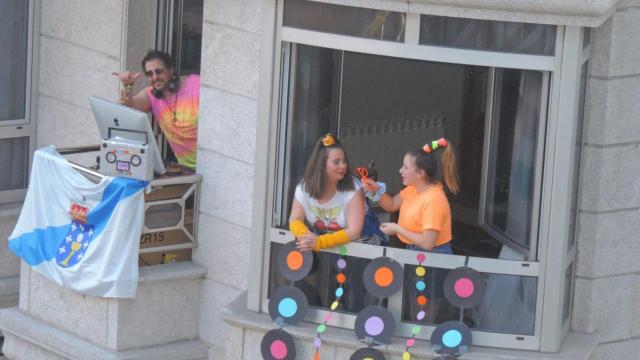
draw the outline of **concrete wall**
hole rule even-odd
[[[640,0],[621,1],[616,13],[603,25],[592,32],[592,49],[588,83],[587,108],[585,127],[579,227],[578,253],[572,324],[572,330],[591,332],[596,330],[600,344],[595,358],[630,358],[628,354],[640,351],[640,263],[637,258],[640,253],[640,141],[640,102],[637,97],[640,92]]]
[[[203,29],[201,87],[197,170],[203,177],[199,227],[200,246],[194,253],[194,261],[210,268],[201,290],[200,339],[211,346],[211,359],[221,359],[225,349],[225,336],[231,329],[219,317],[223,307],[247,289],[247,283],[252,214],[254,161],[256,134],[261,18],[262,0],[206,0],[204,4],[204,25]],[[227,347],[229,353],[237,350]]]

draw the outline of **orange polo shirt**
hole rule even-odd
[[[402,200],[401,206],[399,212],[398,224],[409,231],[417,233],[421,233],[425,230],[432,230],[439,231],[435,245],[436,246],[445,244],[452,240],[451,227],[451,212],[448,200],[443,189],[442,184],[439,183],[430,187],[425,191],[419,194],[415,186],[406,186],[400,193]],[[398,234],[399,239],[407,244],[411,244],[410,240]]]

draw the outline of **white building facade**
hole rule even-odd
[[[374,158],[382,176],[391,179],[404,152],[423,138],[449,137],[459,149],[463,193],[453,201],[455,255],[434,255],[426,265],[445,270],[468,264],[486,276],[493,294],[483,307],[467,313],[473,326],[473,345],[464,359],[515,358],[615,359],[634,358],[640,347],[640,266],[635,260],[640,251],[640,155],[640,107],[640,2],[633,0],[565,1],[435,1],[351,0],[344,1],[260,0],[204,0],[202,9],[201,92],[197,173],[203,176],[198,216],[198,242],[192,261],[143,269],[138,298],[130,302],[90,298],[59,288],[17,261],[4,246],[0,249],[0,302],[9,307],[0,312],[0,327],[5,337],[5,354],[10,358],[121,358],[260,359],[260,341],[274,325],[267,312],[268,297],[278,283],[274,261],[278,248],[292,239],[286,225],[292,189],[314,141],[325,132],[337,133],[355,166]],[[0,191],[0,236],[8,238],[21,208],[20,168],[35,148],[52,144],[63,147],[95,144],[99,139],[87,95],[116,100],[119,84],[111,72],[138,68],[142,50],[158,44],[158,27],[176,14],[162,14],[163,2],[141,0],[67,1],[30,0],[27,24],[24,84],[24,109],[0,121],[0,140],[14,157],[0,157],[15,179]],[[353,332],[356,310],[337,313],[323,339],[322,358],[347,359],[360,345]],[[294,336],[298,358],[312,358],[316,326],[327,315],[326,297],[319,296],[303,325],[284,327]],[[389,358],[400,359],[412,326],[402,292],[391,297],[387,304],[398,322],[393,343],[378,348]],[[412,270],[416,265],[411,251],[352,243],[347,249],[353,258],[372,259],[385,254]],[[417,358],[435,358],[427,340],[434,326],[426,326],[413,352]],[[12,84],[9,70],[0,81]],[[518,320],[501,319],[506,310]],[[5,54],[0,63],[14,64]]]

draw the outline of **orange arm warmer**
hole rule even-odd
[[[341,230],[334,233],[321,235],[317,237],[316,244],[314,248],[316,251],[320,249],[326,248],[330,248],[347,243],[350,241],[349,237],[346,230]]]
[[[297,238],[301,237],[309,231],[308,227],[305,225],[303,221],[297,219],[290,222],[289,227],[290,230],[294,235]]]

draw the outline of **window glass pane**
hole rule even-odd
[[[471,19],[421,15],[420,44],[492,51],[496,51],[527,54],[548,55],[553,55],[555,50],[556,25],[548,25]]]
[[[284,17],[283,22],[284,26],[367,38],[391,41],[404,42],[405,14],[396,12],[330,4],[310,1],[296,0],[286,0],[284,6]]]
[[[29,151],[29,137],[0,139],[0,168],[3,169],[2,176],[0,176],[0,191],[26,188],[28,183]]]
[[[537,290],[537,279],[533,277],[488,273],[481,273],[486,281],[487,285],[484,299],[479,304],[472,308],[464,311],[463,322],[473,330],[530,335],[534,333]],[[428,300],[424,322],[416,322],[416,315],[420,311],[420,307],[415,300],[418,294],[417,288],[410,286],[403,286],[403,295],[402,322],[422,324],[425,322],[434,325],[451,320],[458,320],[460,316],[460,309],[450,304],[444,297],[442,290],[442,284],[450,269],[427,267],[426,286],[425,292]],[[404,284],[415,284],[418,279],[415,273],[415,265],[404,265]]]
[[[203,0],[185,0],[181,1],[176,1],[176,10],[182,16],[174,16],[173,35],[173,56],[179,71],[180,75],[196,74],[200,73],[201,46],[202,38],[203,10]],[[182,5],[182,9],[177,8]]]
[[[27,63],[28,19],[29,1],[21,0],[2,0],[0,4],[0,46],[3,50],[0,54],[0,96],[0,121],[6,120],[21,119],[25,118],[26,90]]]
[[[543,77],[542,72],[510,69],[496,69],[496,82],[494,108],[494,116],[491,135],[493,139],[488,174],[487,202],[485,212],[486,229],[503,242],[512,242],[525,249],[529,249],[531,242],[531,232],[534,196],[536,157]]]
[[[335,291],[340,285],[335,278],[338,273],[337,260],[341,257],[337,254],[322,252],[313,252],[314,261],[310,274],[303,279],[294,283],[306,296],[310,305],[319,307],[328,308],[336,298]],[[343,287],[344,293],[341,298],[339,312],[356,313],[370,305],[378,304],[378,298],[371,295],[365,289],[362,277],[363,271],[370,260],[345,255],[347,265],[343,272],[346,277]],[[269,294],[280,287],[291,284],[280,273],[276,264],[279,249],[284,245],[272,242],[270,256],[269,290]]]
[[[575,244],[577,235],[576,228],[578,216],[578,199],[581,157],[582,148],[583,144],[582,139],[586,100],[586,94],[588,71],[588,62],[585,62],[581,68],[581,74],[579,94],[578,105],[578,117],[577,121],[578,127],[576,131],[576,140],[574,156],[574,165],[571,176],[572,180],[571,197],[571,207],[567,251],[571,250]]]

